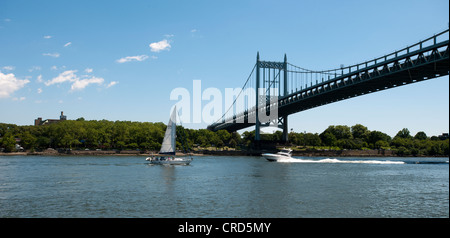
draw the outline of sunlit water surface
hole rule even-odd
[[[97,156],[93,157],[61,156],[0,156],[0,217],[226,217],[445,217],[449,218],[449,171],[448,158],[299,158],[283,163],[269,162],[260,157],[197,156],[189,166],[172,166],[150,165],[141,156]]]

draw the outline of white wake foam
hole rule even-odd
[[[307,159],[289,158],[291,159],[286,159],[280,160],[277,162],[288,163],[343,163],[364,164],[405,164],[405,162],[401,161],[393,161],[385,160],[387,161],[377,160],[346,160],[332,159],[330,158],[318,160]]]

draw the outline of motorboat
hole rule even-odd
[[[269,161],[274,162],[276,162],[286,160],[292,159],[291,158],[291,154],[292,150],[290,149],[283,148],[283,149],[276,153],[277,154],[269,153],[265,153],[261,155]]]

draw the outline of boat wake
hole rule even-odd
[[[291,158],[287,159],[280,160],[277,162],[284,163],[344,163],[349,164],[347,163],[358,164],[406,164],[405,162],[401,161],[393,161],[385,160],[387,161],[377,160],[345,160],[333,159],[329,158],[318,160],[308,159]]]

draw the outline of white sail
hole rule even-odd
[[[174,107],[169,121],[167,127],[163,141],[159,154],[171,154],[175,155],[176,145],[176,107]]]
[[[174,107],[169,121],[167,127],[161,148],[158,156],[152,155],[151,157],[147,157],[146,160],[150,162],[150,164],[171,165],[188,165],[192,162],[193,158],[189,155],[189,157],[178,157],[180,158],[175,157],[176,143],[176,107]],[[167,155],[160,155],[165,154]]]

